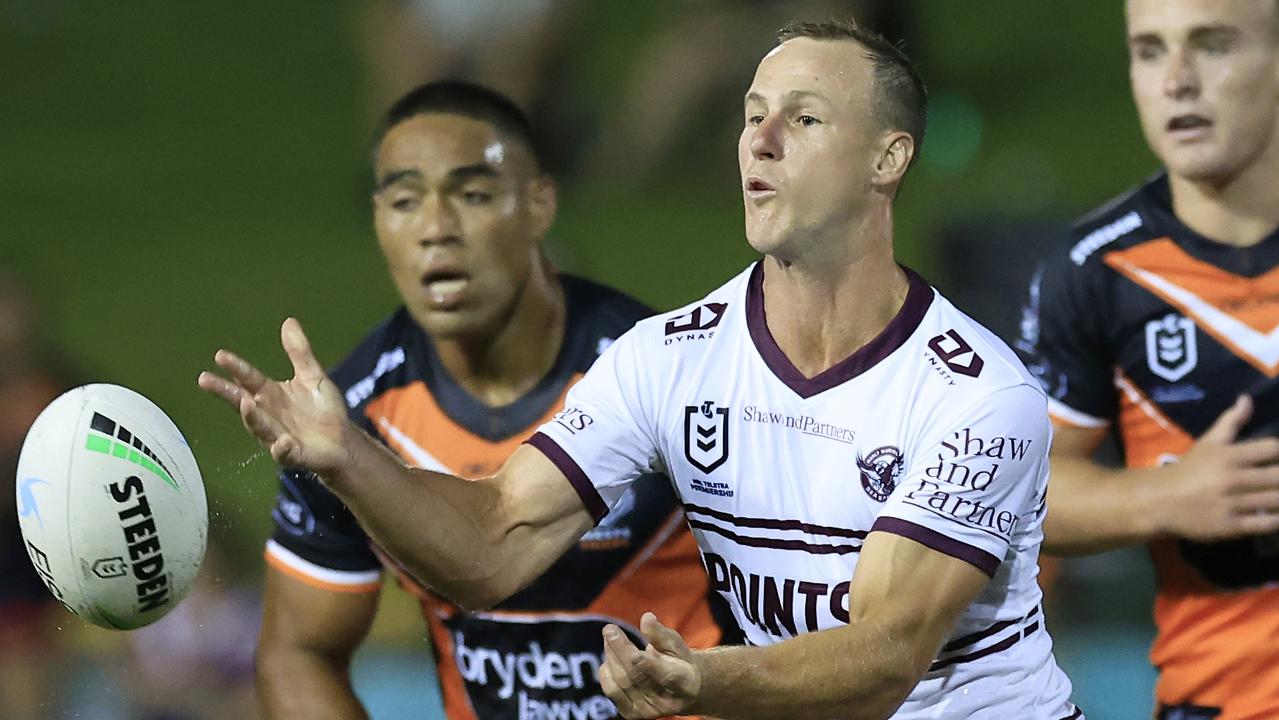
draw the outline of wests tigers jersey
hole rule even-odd
[[[573,717],[612,718],[616,712],[597,684],[596,671],[602,656],[601,628],[615,622],[637,638],[640,613],[652,609],[678,625],[694,645],[712,646],[723,637],[709,607],[708,583],[693,540],[667,478],[650,474],[637,483],[604,519],[533,584],[487,612],[467,613],[412,581],[374,547],[347,508],[309,473],[284,471],[274,515],[276,528],[265,555],[271,566],[308,584],[336,592],[377,592],[383,566],[394,569],[402,585],[418,597],[431,632],[446,713],[451,720]],[[478,402],[449,378],[427,336],[403,308],[373,332],[331,374],[346,398],[353,420],[412,465],[468,477],[490,476],[534,429],[561,409],[565,393],[611,342],[649,312],[639,303],[614,291],[578,278],[561,276],[567,307],[565,339],[552,369],[537,386],[511,406],[492,409]]]
[[[904,306],[881,334],[851,356],[811,379],[800,374],[777,345],[764,318],[764,265],[759,262],[693,306],[645,320],[611,346],[569,395],[565,409],[528,441],[561,469],[598,518],[605,515],[645,472],[666,472],[673,480],[703,554],[712,585],[729,603],[749,643],[763,645],[848,623],[850,586],[864,541],[871,532],[900,535],[978,568],[992,579],[964,612],[930,668],[893,717],[902,720],[941,718],[1052,720],[1083,717],[1069,701],[1070,683],[1054,662],[1035,578],[1045,496],[1050,429],[1043,392],[1008,348],[911,272]]]
[[[1033,280],[1017,348],[1049,394],[1049,408],[1056,422],[1087,428],[1115,427],[1128,467],[1151,467],[1174,461],[1244,392],[1270,399],[1257,404],[1252,434],[1265,433],[1279,415],[1279,403],[1271,395],[1279,375],[1279,232],[1248,249],[1213,242],[1188,228],[1173,215],[1167,176],[1161,173],[1080,221],[1072,230],[1069,244],[1045,261]],[[1222,720],[1279,717],[1279,566],[1279,536],[1207,544],[1162,539],[1151,545],[1160,583],[1155,612],[1158,634],[1150,656],[1160,673],[1156,696],[1165,707],[1196,706]]]

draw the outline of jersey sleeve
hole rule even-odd
[[[908,537],[937,551],[967,561],[992,577],[1005,557],[1013,538],[1039,518],[1047,485],[1047,457],[1051,433],[1043,394],[1025,384],[999,390],[986,396],[961,413],[947,417],[925,433],[925,438],[904,461],[901,481],[897,483],[871,529]]]
[[[265,554],[267,562],[278,570],[315,587],[338,592],[359,593],[376,591],[380,586],[381,566],[371,547],[369,539],[348,508],[320,482],[314,474],[304,471],[285,469],[279,475],[279,491],[272,513],[274,531],[267,543]]]
[[[608,509],[641,474],[662,471],[649,399],[653,392],[649,375],[637,353],[637,333],[633,329],[609,346],[567,395],[564,409],[543,425],[527,442],[548,457],[569,480],[597,523],[608,513]]]
[[[1118,405],[1113,378],[1113,353],[1105,339],[1104,325],[1107,303],[1102,296],[1103,289],[1095,286],[1095,269],[1092,264],[1078,265],[1065,253],[1048,258],[1033,276],[1022,317],[1020,337],[1016,345],[1022,360],[1048,394],[1050,412],[1054,417],[1080,427],[1105,427],[1110,421]]]

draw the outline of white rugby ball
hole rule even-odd
[[[19,521],[28,554],[48,589],[71,611],[100,627],[131,630],[154,622],[174,607],[190,589],[204,556],[208,526],[207,503],[202,478],[191,449],[172,420],[150,400],[128,388],[108,384],[90,384],[67,391],[43,410],[27,433],[18,464],[16,484]]]

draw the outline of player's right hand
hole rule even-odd
[[[1196,541],[1208,542],[1279,531],[1279,438],[1236,439],[1252,412],[1252,400],[1242,395],[1179,460],[1157,469],[1159,476],[1155,488],[1163,487],[1164,499],[1161,525],[1166,533]]]
[[[224,348],[215,354],[215,363],[228,375],[229,379],[208,371],[200,373],[198,384],[201,389],[222,399],[239,413],[246,429],[283,465],[307,469],[323,477],[340,472],[351,462],[350,440],[357,431],[350,423],[342,395],[316,359],[299,322],[289,317],[281,327],[281,343],[293,366],[294,378],[287,380],[274,380],[267,377],[249,362]]]

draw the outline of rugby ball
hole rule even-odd
[[[208,521],[205,491],[194,455],[177,427],[160,408],[140,394],[119,385],[90,384],[66,392],[44,409],[29,429],[19,459],[16,481],[19,521],[28,556],[50,592],[71,611],[98,626],[131,630],[154,622],[174,607],[191,588],[205,553]]]

